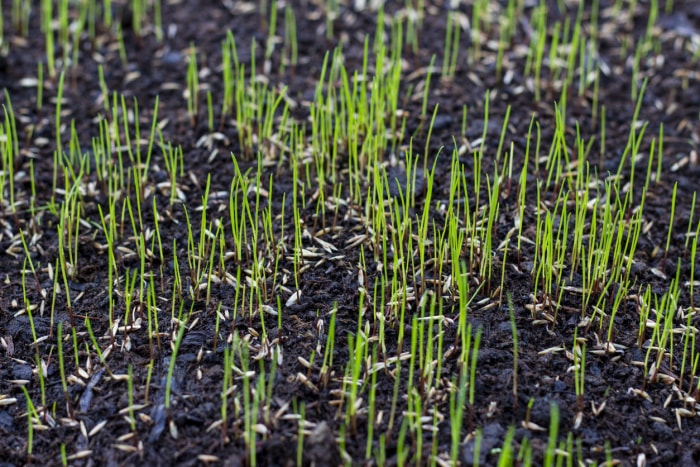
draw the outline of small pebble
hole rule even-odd
[[[31,381],[33,376],[33,371],[31,365],[22,364],[18,364],[13,367],[12,371],[12,375],[13,379],[18,380],[27,380]]]

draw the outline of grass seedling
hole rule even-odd
[[[63,349],[63,345],[62,322],[59,322],[57,329],[57,349],[59,365],[59,369],[62,387],[67,409],[70,418],[74,420],[75,418],[72,405],[68,391],[68,387],[67,382],[64,362]]]
[[[62,133],[61,122],[61,111],[63,100],[63,90],[64,84],[65,72],[62,71],[58,82],[56,102],[55,121],[56,154],[58,159],[62,158],[62,154],[63,154],[61,138]],[[56,176],[54,173],[54,190],[55,192]]]
[[[291,65],[295,70],[298,62],[298,47],[296,21],[294,10],[288,3],[285,7],[285,16],[284,39],[283,52],[282,54],[285,58],[282,65]],[[280,72],[283,72],[284,68],[283,66]]]
[[[27,37],[29,30],[29,23],[31,11],[32,10],[31,5],[20,0],[12,0],[11,22],[15,31],[22,37]],[[3,33],[0,31],[0,44],[3,40]],[[0,27],[3,23],[2,16],[0,12]]]
[[[93,349],[97,355],[100,361],[104,366],[109,375],[111,376],[113,375],[108,364],[107,364],[105,355],[102,351],[98,343],[92,328],[90,319],[86,317],[84,324],[88,333],[88,335],[93,345]],[[112,346],[114,343],[114,335],[112,335]],[[111,349],[111,347],[108,348]]]
[[[688,353],[688,349],[692,336],[692,345],[694,346],[694,344],[696,332],[692,330],[691,321],[691,316],[689,313],[686,320],[686,326],[683,333],[683,351],[679,376],[680,388],[683,391],[683,383],[685,375],[686,366],[692,367],[693,357],[695,353],[694,347],[692,347],[691,354],[689,357]],[[687,392],[691,393],[693,387],[689,387]],[[690,377],[691,382],[689,386],[692,385],[692,377]],[[687,365],[688,361],[690,361],[691,365]],[[696,373],[692,373],[693,376]]]
[[[74,360],[76,371],[79,367],[79,352],[78,337],[77,332],[74,327],[71,330],[73,345],[73,350]]]
[[[177,321],[178,326],[177,337],[171,344],[172,352],[169,358],[168,368],[165,391],[165,398],[164,403],[166,409],[169,413],[171,404],[171,396],[173,377],[175,367],[175,363],[181,342],[184,336],[187,320],[182,321]],[[180,314],[182,314],[184,302],[181,302],[180,310]]]
[[[367,440],[365,448],[365,459],[368,460],[372,458],[372,446],[374,438],[374,432],[376,420],[376,395],[377,371],[372,371],[370,378],[370,386],[369,384],[370,391],[368,399],[367,433]],[[373,350],[372,361],[377,361],[377,346],[373,346]]]
[[[158,42],[162,42],[163,38],[162,13],[161,0],[155,0],[153,3],[153,20],[154,30],[155,36]]]
[[[53,20],[53,8],[51,0],[42,0],[41,7],[42,16],[41,17],[42,31],[45,37],[45,41],[46,59],[49,76],[53,81],[56,75],[54,34],[52,24]]]
[[[338,14],[338,7],[337,0],[326,0],[325,8],[326,10],[326,39],[332,40],[334,36],[334,22]]]
[[[72,68],[73,81],[75,84],[75,71],[78,67],[80,47],[80,41],[83,35],[84,29],[87,23],[87,18],[88,10],[83,3],[78,14],[79,16],[78,20],[70,24],[65,30],[72,29],[73,38],[73,42],[70,49],[67,47],[68,42],[63,42],[64,64],[67,60],[68,52],[72,48],[72,56],[69,62]],[[66,24],[67,22],[68,10],[67,5],[68,1],[66,1]]]
[[[163,187],[167,186],[169,190],[169,194],[170,204],[169,209],[171,213],[176,201],[184,199],[184,195],[178,188],[177,183],[178,171],[182,177],[184,170],[184,159],[182,147],[173,148],[172,144],[168,143],[167,148],[164,144],[162,134],[159,129],[159,134],[161,142],[161,149],[163,153],[164,162],[166,166],[166,170],[169,175],[169,183],[166,185],[160,184],[159,186]]]
[[[236,348],[239,357],[241,368],[241,378],[243,382],[243,406],[244,430],[243,437],[246,444],[246,453],[249,457],[251,465],[256,465],[256,432],[252,428],[256,425],[258,412],[257,401],[259,392],[252,393],[250,380],[256,373],[249,370],[249,362],[247,345],[240,345]],[[254,400],[251,402],[251,394]],[[252,290],[251,292],[251,302],[252,300]]]
[[[3,105],[4,117],[4,125],[0,126],[0,156],[2,167],[0,173],[0,201],[5,201],[5,192],[10,196],[8,200],[12,213],[16,212],[14,178],[15,180],[15,160],[19,155],[18,139],[17,134],[15,117],[11,102],[6,90],[5,94],[7,102],[7,106]]]
[[[499,30],[499,36],[496,60],[496,79],[500,82],[502,78],[502,68],[504,60],[503,58],[506,47],[510,46],[512,36],[514,31],[516,18],[515,17],[515,4],[514,0],[509,0],[507,6],[507,14],[501,17],[501,24]]]
[[[522,441],[520,445],[516,459],[517,463],[525,466],[530,467],[532,460],[532,445],[529,438],[525,437]]]
[[[126,51],[126,47],[124,41],[124,36],[122,27],[122,23],[117,23],[116,30],[116,36],[118,48],[119,56],[121,60],[123,68],[128,68],[128,60]]]
[[[39,354],[38,342],[36,332],[33,315],[32,312],[35,307],[31,305],[28,295],[27,291],[26,282],[26,274],[23,272],[22,277],[22,291],[24,306],[24,313],[26,313],[29,319],[30,325],[31,330],[36,353]],[[32,263],[28,255],[24,260],[24,264],[23,271],[27,271],[26,270],[26,263],[28,262]]]
[[[483,25],[487,30],[490,22],[488,8],[489,3],[488,0],[478,0],[474,2],[472,13],[472,16],[470,24],[472,25],[471,34],[471,39],[472,45],[471,49],[472,62],[475,63],[481,59],[481,55],[482,33],[487,32],[481,29]]]
[[[472,349],[469,380],[469,409],[470,413],[469,418],[469,427],[470,431],[473,431],[475,404],[476,376],[478,353],[480,346],[482,332],[482,328],[478,328],[477,331]]]
[[[690,240],[694,235],[692,229],[694,218],[695,208],[696,204],[697,192],[693,192],[688,223],[688,227],[685,236],[685,242],[684,246],[685,254],[687,254],[688,247]]]
[[[40,428],[45,428],[41,423],[39,414],[26,387],[22,384],[21,388],[24,394],[26,403],[27,410],[26,414],[27,420],[27,448],[26,446],[27,454],[27,463],[31,463],[34,444],[34,432],[35,422]]]
[[[546,466],[553,466],[557,450],[556,451],[559,425],[559,408],[556,402],[552,401],[550,404],[550,421],[549,434],[545,453],[544,464]],[[567,451],[571,454],[571,449]]]
[[[268,25],[267,38],[265,51],[264,58],[265,61],[264,68],[268,74],[269,73],[271,65],[270,61],[273,53],[274,53],[275,43],[277,38],[275,37],[277,26],[277,21],[278,5],[273,1],[270,10],[270,17]]]
[[[505,467],[512,466],[514,462],[513,441],[515,433],[515,426],[510,426],[507,432],[501,449],[500,450],[500,454],[498,462],[498,467]]]
[[[150,357],[152,363],[155,358],[155,354],[153,344],[153,337],[155,336],[158,349],[160,351],[162,350],[158,326],[158,316],[157,297],[155,288],[154,275],[150,275],[149,282],[149,286],[146,297],[146,308],[148,324],[148,333]],[[217,315],[217,332],[218,330],[218,313]]]
[[[212,95],[210,90],[208,90],[207,93],[207,104],[208,128],[210,132],[214,132],[214,117],[213,108]]]
[[[697,250],[698,240],[700,236],[700,222],[698,222],[695,232],[690,256],[690,271],[689,288],[689,292],[690,308],[694,310],[695,308],[694,303],[695,279],[695,262]]]
[[[221,400],[221,406],[220,410],[221,420],[221,441],[224,446],[229,442],[228,431],[228,400],[230,393],[236,388],[233,385],[232,371],[233,363],[233,352],[230,346],[226,345],[224,348],[222,389],[220,394]]]
[[[444,46],[442,73],[443,78],[448,79],[453,79],[455,72],[458,58],[460,34],[461,29],[456,12],[450,11],[447,15],[446,28]]]
[[[534,95],[535,101],[540,101],[542,66],[544,59],[544,55],[547,38],[547,7],[543,0],[536,9],[533,15],[536,33],[534,36],[534,40],[531,45],[528,60],[528,64],[534,62]],[[533,55],[534,57],[530,62],[530,59]],[[525,70],[530,70],[527,66]],[[531,73],[526,72],[526,76]]]
[[[418,132],[420,134],[422,134],[422,126],[424,122],[427,117],[428,99],[432,74],[434,69],[434,65],[436,57],[433,55],[431,59],[425,79],[425,84],[423,90],[422,108],[420,116],[421,122]]]
[[[135,35],[139,41],[143,34],[143,28],[144,20],[146,16],[146,11],[148,3],[144,0],[131,0],[132,22],[132,27]]]
[[[676,202],[677,190],[678,182],[675,182],[672,194],[671,201],[671,208],[670,213],[669,224],[664,252],[664,254],[661,265],[661,270],[664,270],[668,255],[668,251],[670,246],[671,237],[673,229],[674,218]]]
[[[496,170],[498,170],[498,164],[500,161],[502,154],[503,148],[505,141],[505,137],[508,126],[511,111],[511,107],[509,104],[506,109],[506,110],[499,140],[498,148],[496,152],[496,156],[495,160],[496,166]]]
[[[136,420],[134,411],[133,382],[133,369],[131,364],[129,363],[127,373],[127,388],[128,410],[128,417],[126,417],[130,426],[132,433],[136,434]]]
[[[199,105],[199,100],[198,96],[199,92],[199,75],[197,61],[197,50],[194,44],[190,44],[190,49],[188,66],[187,71],[187,90],[186,97],[188,113],[192,127],[196,127]]]
[[[566,62],[566,79],[565,81],[567,89],[572,87],[575,74],[575,66],[577,61],[577,57],[580,52],[585,41],[581,39],[582,18],[584,13],[584,4],[579,4],[579,6],[574,23],[574,28],[567,46],[570,48]],[[579,66],[579,86],[582,86],[586,78],[586,70],[585,66]],[[583,60],[583,55],[579,58]]]
[[[518,334],[516,325],[514,308],[511,294],[508,292],[507,297],[513,343],[513,385],[512,389],[513,399],[513,413],[517,412],[518,388],[518,359],[519,361],[518,352]]]
[[[230,114],[234,100],[234,79],[233,75],[234,71],[238,74],[240,71],[234,35],[228,30],[226,39],[222,44],[222,60],[223,96],[221,115],[222,115],[222,123],[224,117]]]
[[[327,387],[330,377],[330,370],[333,366],[333,361],[335,337],[336,317],[337,308],[334,304],[334,306],[330,313],[330,321],[328,329],[322,365],[319,378],[323,385],[324,389]]]
[[[487,190],[489,194],[488,209],[484,209],[481,224],[486,224],[486,228],[481,230],[479,239],[480,255],[480,260],[479,279],[481,284],[485,284],[485,293],[491,295],[491,284],[493,260],[493,250],[492,245],[494,229],[494,223],[498,217],[499,205],[498,199],[499,193],[500,177],[495,172],[493,186],[487,177]]]
[[[574,334],[574,344],[572,349],[573,363],[572,369],[574,372],[574,382],[576,398],[576,409],[578,413],[582,413],[584,406],[585,365],[586,363],[586,346],[585,342],[581,345],[579,345],[579,341],[577,337],[577,333]]]
[[[37,85],[36,104],[37,111],[41,111],[43,107],[43,99],[44,83],[44,79],[43,62],[39,62],[37,66],[38,66],[37,77]]]
[[[473,394],[472,385],[476,382],[472,377],[476,372],[471,373],[468,358],[462,357],[458,381],[455,377],[452,382],[452,389],[450,393],[450,403],[451,445],[450,455],[452,462],[456,463],[461,439],[461,433],[464,409],[468,394]],[[468,357],[471,352],[478,352],[478,348],[480,337],[480,329],[478,330],[473,351],[471,348],[472,328],[470,323],[466,330],[466,348],[463,349],[463,356]],[[470,410],[470,426],[472,423],[472,418],[473,397],[469,398]]]
[[[305,403],[301,402],[299,406],[298,415],[299,415],[298,422],[297,445],[297,454],[296,458],[297,466],[303,465],[303,458],[304,436],[304,431],[305,411],[306,408]]]
[[[58,44],[63,48],[63,63],[66,63],[66,59],[68,55],[68,38],[69,34],[68,25],[68,0],[60,0],[57,2],[58,14],[57,20],[58,24]]]

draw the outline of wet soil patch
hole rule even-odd
[[[256,2],[162,2],[163,39],[156,37],[150,10],[143,35],[138,36],[130,7],[115,1],[115,27],[98,26],[94,41],[80,40],[79,63],[65,69],[60,140],[64,151],[76,144],[92,169],[80,194],[80,219],[70,280],[55,280],[60,262],[61,209],[72,181],[54,175],[57,163],[80,171],[80,159],[56,157],[56,100],[60,77],[49,77],[38,8],[29,15],[27,35],[5,18],[0,63],[1,102],[15,111],[18,151],[13,160],[16,206],[3,194],[0,241],[0,459],[7,464],[127,465],[142,462],[164,465],[379,465],[449,463],[452,437],[450,390],[461,373],[460,305],[439,260],[420,271],[413,237],[424,211],[428,213],[431,240],[448,223],[448,204],[480,213],[489,194],[486,182],[474,193],[475,178],[503,174],[497,193],[501,208],[493,222],[493,245],[504,243],[518,218],[525,238],[536,239],[538,212],[554,212],[562,185],[547,182],[547,157],[557,126],[554,102],[562,103],[561,79],[553,67],[544,66],[538,93],[525,70],[537,6],[527,1],[503,57],[498,54],[499,27],[485,25],[478,52],[469,28],[473,3],[427,2],[415,46],[404,45],[399,95],[406,126],[381,157],[386,193],[397,207],[410,184],[414,202],[393,226],[406,250],[390,252],[370,228],[372,211],[364,203],[378,180],[367,177],[357,182],[365,199],[353,198],[349,142],[342,143],[337,162],[338,182],[318,190],[305,178],[296,181],[285,142],[247,141],[232,115],[223,115],[222,43],[232,31],[241,63],[256,68],[259,81],[289,101],[289,118],[307,123],[302,138],[311,136],[311,110],[327,53],[342,45],[344,67],[352,72],[362,72],[366,37],[374,38],[378,11],[341,1],[332,21],[327,21],[326,2],[294,1],[277,13],[294,12],[299,58],[293,66],[283,47],[286,30],[281,18],[272,55],[267,59],[269,17]],[[473,338],[481,336],[471,402],[465,404],[457,461],[462,465],[495,465],[508,438],[513,442],[515,455],[529,447],[535,465],[545,461],[553,406],[558,407],[558,448],[584,464],[618,461],[628,465],[694,465],[700,461],[697,358],[688,365],[686,355],[699,355],[700,341],[684,339],[686,329],[700,326],[690,281],[698,264],[691,253],[697,217],[698,146],[700,142],[698,53],[700,12],[691,2],[675,2],[673,13],[660,12],[653,34],[657,49],[637,65],[623,52],[645,36],[650,5],[641,1],[634,12],[616,12],[613,2],[601,1],[596,54],[589,51],[600,79],[598,96],[574,79],[568,92],[565,120],[570,155],[579,130],[598,195],[618,179],[632,185],[629,218],[644,200],[643,228],[629,276],[629,296],[611,317],[616,289],[600,290],[582,305],[580,272],[562,268],[567,285],[551,297],[535,289],[534,259],[540,245],[524,241],[519,251],[494,249],[491,277],[479,277],[479,263],[462,251],[474,295],[466,316]],[[134,126],[136,101],[142,140],[148,137],[156,103],[163,140],[182,150],[177,196],[171,196],[170,168],[158,141],[139,194],[134,184],[136,163],[125,157],[125,187],[112,191],[97,175],[100,120],[112,118],[111,98]],[[640,335],[639,300],[648,288],[659,299],[679,283],[670,357],[661,359],[660,377],[652,380],[645,370],[652,324]],[[271,241],[253,246],[249,227],[239,251],[230,207],[246,198],[251,218],[269,208]],[[444,352],[439,364],[430,361],[409,371],[414,327],[421,324],[431,298],[441,305],[442,317],[426,327],[420,347]],[[413,261],[402,304],[387,290],[377,297],[385,265]],[[441,68],[448,15],[462,19],[463,29],[453,77]],[[188,241],[215,237],[219,224],[227,236],[224,244],[207,244],[215,265],[204,283]],[[347,417],[349,363],[358,358],[364,398],[372,384],[372,402],[361,400],[354,418]],[[186,96],[191,48],[196,46],[200,84],[198,114],[189,115]],[[645,192],[650,142],[663,131],[663,162]],[[109,253],[102,218],[109,213],[110,196],[118,196],[113,259]],[[547,2],[550,22],[575,21],[578,9],[568,2]],[[356,354],[358,334],[383,343],[364,355],[382,367],[372,371]],[[631,127],[645,125],[634,174],[627,151]],[[583,397],[576,392],[575,352],[587,352]],[[390,1],[383,12],[389,37],[392,21],[413,13]],[[451,176],[462,169],[469,191],[451,199]],[[520,214],[519,178],[528,148],[526,207]],[[533,114],[542,143],[536,158],[528,136]],[[231,186],[238,171],[267,189]],[[639,92],[646,81],[637,121],[631,90],[633,75]],[[295,183],[309,202],[293,214]],[[42,106],[34,80],[40,62],[44,72]],[[416,393],[425,404],[418,417],[408,395]],[[58,361],[58,325],[62,328],[64,371]],[[300,225],[302,254],[295,258],[295,225]],[[426,245],[426,258],[438,258],[435,242]],[[590,12],[583,10],[585,34],[592,29]],[[604,316],[585,321],[599,302]],[[258,287],[264,304],[246,298]],[[417,148],[418,162],[405,159],[410,147]],[[509,2],[494,2],[493,9],[504,13]],[[367,80],[380,72],[370,60]],[[673,231],[667,237],[674,191]],[[303,168],[315,178],[319,170],[310,163]],[[141,238],[150,255],[138,255]],[[429,86],[425,116],[422,88]],[[497,151],[506,118],[505,144]],[[415,225],[411,232],[400,230],[401,222]],[[15,3],[2,0],[3,14]],[[383,305],[387,316],[371,315]],[[435,68],[425,83],[433,54]],[[511,168],[503,163],[512,148]]]

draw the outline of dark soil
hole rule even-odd
[[[109,373],[94,353],[83,319],[88,316],[103,351],[109,343],[107,258],[98,208],[107,206],[103,193],[85,194],[83,218],[94,223],[81,231],[77,273],[69,284],[74,302],[69,310],[63,292],[56,294],[55,315],[50,315],[54,283],[50,274],[58,258],[57,216],[47,209],[33,218],[25,202],[16,212],[3,205],[0,253],[0,395],[17,401],[0,407],[0,465],[59,465],[63,445],[75,465],[198,464],[244,465],[252,462],[252,450],[259,465],[294,465],[298,458],[299,423],[292,415],[304,404],[307,423],[301,458],[304,465],[364,464],[369,424],[374,425],[370,463],[381,463],[376,453],[385,448],[387,463],[427,463],[433,443],[441,455],[450,449],[449,399],[436,394],[433,406],[446,417],[434,434],[424,430],[421,461],[414,456],[418,443],[409,436],[398,445],[408,389],[407,370],[401,373],[396,423],[388,429],[395,382],[388,372],[378,374],[375,404],[383,419],[371,420],[361,411],[354,432],[338,432],[343,421],[336,404],[348,355],[348,336],[357,332],[360,247],[347,242],[367,230],[350,203],[321,220],[312,202],[302,212],[304,225],[313,235],[325,225],[339,227],[325,238],[338,249],[325,262],[302,273],[300,301],[283,307],[282,330],[273,317],[266,318],[266,329],[245,310],[234,310],[236,290],[224,283],[212,285],[210,297],[183,295],[177,304],[170,301],[174,278],[173,254],[185,263],[185,211],[179,203],[159,223],[168,261],[144,265],[159,280],[159,346],[154,346],[146,332],[118,332],[108,359]],[[527,266],[533,251],[523,248],[519,267],[506,267],[507,292],[512,296],[518,340],[518,367],[514,374],[513,336],[506,301],[496,307],[484,288],[474,301],[467,320],[482,333],[473,406],[463,426],[460,463],[472,466],[476,450],[471,430],[481,429],[480,465],[495,465],[509,426],[515,426],[515,453],[526,438],[533,447],[535,463],[541,463],[549,434],[526,428],[526,421],[549,429],[551,402],[559,407],[562,450],[570,433],[577,462],[617,460],[624,465],[695,465],[700,464],[697,401],[678,401],[676,387],[697,384],[697,379],[679,379],[676,364],[663,370],[676,378],[669,383],[644,381],[645,350],[638,346],[639,317],[631,300],[615,318],[614,354],[588,353],[584,401],[576,399],[571,361],[564,352],[541,353],[548,347],[570,347],[576,328],[591,350],[606,337],[596,326],[580,327],[580,297],[568,292],[554,323],[534,319],[526,305],[532,305],[533,282]],[[250,44],[257,40],[257,65],[273,89],[288,86],[288,96],[298,104],[291,116],[306,120],[326,52],[341,44],[348,70],[361,70],[365,35],[375,33],[375,11],[358,11],[341,1],[331,38],[326,38],[325,2],[294,1],[300,57],[298,65],[279,74],[281,55],[277,50],[265,71],[266,20],[259,15],[257,2],[162,2],[166,37],[160,43],[150,29],[137,38],[128,9],[115,6],[123,33],[128,64],[121,63],[113,31],[99,29],[96,44],[81,44],[79,65],[65,72],[63,147],[69,146],[72,120],[84,151],[100,132],[95,117],[103,112],[97,62],[102,62],[107,88],[124,94],[129,107],[137,98],[143,132],[148,132],[157,96],[164,139],[183,146],[185,176],[179,182],[198,237],[200,203],[210,176],[210,193],[225,193],[207,207],[229,232],[228,193],[234,170],[229,154],[235,154],[242,172],[258,164],[238,142],[237,130],[230,118],[221,119],[221,42],[233,31],[242,62],[251,65]],[[680,284],[688,282],[691,268],[685,234],[694,222],[692,208],[700,171],[697,161],[700,138],[700,76],[687,44],[700,38],[700,9],[691,1],[675,1],[674,14],[660,14],[656,30],[661,52],[642,64],[638,78],[648,80],[638,120],[648,122],[642,149],[664,127],[663,172],[644,202],[644,222],[651,225],[640,240],[632,279],[642,292],[648,283],[660,296],[671,284],[653,269],[673,278],[680,260]],[[482,137],[485,93],[492,91],[483,173],[492,175],[501,128],[509,105],[511,113],[505,140],[516,156],[513,174],[520,174],[532,113],[536,114],[546,155],[555,128],[552,102],[560,100],[559,88],[545,69],[540,102],[523,76],[531,25],[521,21],[503,60],[507,83],[496,75],[496,52],[484,44],[480,60],[468,59],[469,35],[462,33],[460,57],[454,79],[432,75],[429,108],[439,107],[429,144],[430,165],[437,155],[434,200],[449,200],[450,158],[453,146]],[[46,63],[37,4],[23,38],[5,18],[6,52],[0,58],[0,87],[6,89],[17,118],[21,154],[15,160],[17,190],[30,197],[30,160],[35,174],[37,206],[63,198],[53,190],[56,79],[46,78],[43,109],[36,109],[37,90],[22,80],[37,75],[37,63]],[[599,52],[608,72],[601,76],[599,102],[606,107],[606,147],[600,147],[600,116],[592,121],[593,95],[570,92],[566,115],[570,129],[579,124],[602,181],[616,172],[626,146],[635,105],[629,96],[633,62],[619,52],[644,34],[649,11],[648,2],[638,2],[634,17],[613,16],[611,1],[601,0]],[[261,414],[255,447],[245,445],[243,420],[231,408],[225,439],[221,428],[207,429],[220,418],[225,345],[232,334],[249,340],[251,349],[279,344],[284,357],[273,377],[271,413]],[[411,73],[442,57],[448,2],[429,2],[416,52],[406,46],[401,95],[426,78]],[[204,103],[193,127],[184,98],[189,44],[196,44],[201,74],[215,104],[215,132],[221,135],[208,146],[196,143],[210,132]],[[170,409],[165,407],[173,328],[169,309],[193,310],[199,321],[186,330],[173,367]],[[281,212],[283,193],[287,193],[286,225],[291,225],[291,169],[275,160],[261,172],[263,181],[274,176],[273,212]],[[333,373],[326,385],[320,376],[322,350],[308,370],[300,361],[324,345],[332,309],[337,308]],[[46,364],[44,430],[34,430],[30,455],[24,386],[35,405],[42,405],[36,352]],[[512,227],[517,203],[516,189],[504,191],[494,242],[498,245]],[[58,322],[64,324],[66,373],[77,377],[68,387],[71,410],[66,407],[55,348]],[[428,133],[420,130],[421,96],[404,102],[414,147],[425,148]],[[135,410],[137,427],[133,432],[122,410],[129,406],[127,383],[109,374],[124,375],[133,367],[133,404],[148,404]],[[398,346],[399,326],[388,326],[385,359],[409,351],[410,342]],[[153,225],[152,198],[168,213],[168,194],[157,190],[146,199],[143,225]],[[682,286],[679,305],[691,315],[676,325],[700,326],[687,286]],[[44,303],[45,312],[33,311],[37,336],[49,336],[36,344],[24,306],[23,276],[30,304]],[[167,179],[160,150],[155,152],[148,178],[151,185]],[[668,253],[664,254],[673,185],[677,183],[674,228]],[[117,258],[120,274],[141,268],[136,259],[121,249]],[[366,288],[370,290],[379,275],[366,243]],[[550,22],[576,16],[574,1],[563,14],[551,0]],[[19,231],[28,239],[37,277],[28,272]],[[439,376],[448,382],[457,374],[457,360],[446,358]],[[251,259],[239,258],[226,263],[230,273],[251,268]],[[524,222],[535,234],[536,210],[527,209]],[[72,329],[78,342],[81,375],[74,364]],[[447,327],[445,346],[456,336],[456,320]],[[402,13],[393,2],[385,8],[387,19]],[[463,105],[469,107],[466,134],[461,129]],[[250,365],[273,371],[268,357]],[[528,204],[536,202],[535,183],[529,183]],[[293,261],[284,258],[279,270],[293,271]],[[534,2],[524,2],[524,19],[531,16]],[[459,5],[458,11],[471,19],[472,6]],[[418,183],[418,207],[425,189],[421,174]],[[125,235],[119,245],[134,249],[136,244]],[[643,158],[635,180],[643,180],[646,164]],[[555,186],[548,188],[542,200],[556,198]],[[466,154],[462,163],[473,171],[473,156]],[[12,9],[12,1],[2,0],[3,15]],[[501,278],[499,257],[492,292]],[[292,293],[279,290],[282,305]],[[495,25],[488,39],[499,40]],[[628,164],[621,176],[631,177]],[[222,319],[215,328],[217,308]],[[104,428],[88,436],[103,421]],[[180,251],[171,251],[174,238]]]

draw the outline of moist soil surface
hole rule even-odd
[[[360,207],[354,206],[346,185],[338,188],[338,208],[321,215],[312,201],[300,210],[307,249],[320,245],[312,239],[323,238],[335,247],[332,253],[321,250],[299,277],[300,296],[294,301],[293,256],[283,255],[278,270],[290,272],[270,302],[284,317],[266,316],[264,326],[226,281],[209,285],[209,292],[172,294],[177,267],[189,282],[186,254],[188,216],[199,239],[201,204],[210,183],[208,212],[230,232],[228,210],[234,157],[242,173],[262,165],[261,180],[275,180],[268,198],[276,214],[274,233],[293,246],[292,171],[285,153],[256,155],[256,148],[240,147],[239,128],[231,116],[222,117],[221,45],[230,30],[246,69],[256,66],[259,81],[286,94],[292,119],[307,122],[326,54],[341,45],[347,71],[362,70],[365,38],[375,33],[377,11],[339,2],[337,16],[328,23],[325,2],[294,1],[299,60],[294,66],[281,54],[284,23],[280,18],[275,49],[266,64],[268,17],[257,3],[204,0],[197,2],[162,2],[163,39],[159,41],[150,22],[139,37],[129,8],[116,1],[113,8],[123,39],[125,57],[121,57],[116,29],[97,25],[96,42],[82,41],[78,64],[66,69],[61,112],[64,151],[71,143],[71,121],[82,151],[88,154],[99,131],[97,115],[106,114],[98,64],[108,89],[124,96],[129,109],[137,98],[143,135],[148,135],[157,98],[163,139],[182,147],[184,167],[178,182],[183,201],[170,207],[168,190],[152,189],[144,196],[143,225],[154,226],[152,203],[157,203],[165,260],[137,261],[128,234],[119,239],[115,260],[120,276],[144,269],[154,277],[159,297],[158,342],[149,338],[147,315],[135,307],[130,329],[110,332],[108,260],[99,210],[108,205],[104,191],[85,192],[77,262],[68,282],[52,280],[59,255],[58,216],[48,207],[31,214],[25,200],[34,195],[38,207],[61,202],[66,191],[54,190],[57,77],[49,77],[37,5],[29,18],[27,35],[16,30],[6,15],[0,82],[15,111],[20,154],[15,157],[15,190],[26,198],[18,209],[3,205],[0,264],[0,394],[16,402],[0,406],[0,465],[60,465],[64,449],[71,465],[190,464],[258,465],[421,464],[448,461],[452,433],[446,394],[424,395],[432,410],[424,413],[431,429],[402,436],[402,421],[412,411],[406,404],[408,373],[375,372],[374,419],[364,410],[348,425],[339,395],[358,325],[362,283],[369,292],[381,275],[371,241],[357,238],[369,232]],[[696,379],[680,375],[678,362],[664,360],[666,380],[645,381],[645,348],[639,341],[639,309],[628,299],[614,317],[614,351],[604,352],[608,325],[582,325],[581,297],[571,290],[563,294],[558,312],[545,318],[534,313],[532,258],[536,245],[524,244],[517,257],[495,253],[493,279],[482,285],[469,307],[467,321],[481,336],[474,383],[474,402],[465,409],[458,460],[463,465],[495,465],[511,425],[515,453],[529,443],[535,464],[542,463],[549,436],[551,404],[558,406],[560,447],[567,451],[567,435],[574,462],[636,465],[700,465],[700,442],[695,403],[677,400],[678,389],[698,384]],[[637,290],[663,295],[678,272],[681,285],[689,282],[693,265],[685,233],[695,228],[693,206],[698,177],[697,153],[700,136],[698,64],[687,44],[700,39],[700,8],[693,2],[676,1],[672,13],[660,12],[653,32],[660,49],[633,70],[633,52],[620,53],[644,36],[651,5],[639,1],[631,14],[615,13],[612,2],[600,0],[598,51],[600,74],[598,104],[590,91],[569,90],[565,118],[574,138],[577,127],[589,145],[589,160],[601,183],[618,177],[644,182],[649,142],[664,126],[663,168],[645,196],[644,223],[630,277]],[[498,27],[485,28],[479,56],[473,56],[474,40],[463,30],[454,77],[441,74],[448,3],[427,1],[415,48],[405,45],[399,94],[413,146],[434,170],[430,216],[438,226],[443,224],[452,168],[449,155],[456,147],[468,146],[459,160],[471,182],[477,171],[471,145],[485,134],[481,172],[493,176],[502,127],[509,109],[504,151],[513,150],[512,189],[505,183],[499,193],[502,208],[494,222],[494,245],[500,244],[513,227],[519,200],[516,188],[534,114],[546,156],[556,127],[554,102],[561,99],[561,83],[543,66],[539,99],[524,71],[536,2],[520,2],[524,12],[502,57],[497,53]],[[265,367],[270,394],[269,413],[259,415],[253,442],[246,435],[245,418],[230,401],[225,430],[221,425],[223,367],[232,335],[247,340],[250,349],[280,348],[281,359],[249,359],[252,370]],[[418,297],[407,302],[403,333],[396,322],[386,323],[384,359],[410,352],[411,320],[420,314]],[[537,184],[548,173],[531,158],[523,235],[535,239]],[[200,80],[200,108],[195,119],[187,113],[187,69],[191,45],[196,46]],[[575,333],[588,344],[583,397],[578,397],[570,352]],[[647,122],[635,175],[623,161],[631,126]],[[395,193],[406,188],[401,158],[410,137],[381,157],[398,160],[392,167]],[[334,357],[328,379],[320,372],[331,313],[335,313]],[[145,185],[153,187],[169,178],[161,150],[155,150]],[[444,346],[457,345],[458,306],[445,306]],[[225,268],[243,284],[254,261],[245,255],[226,260]],[[551,23],[577,17],[574,2],[548,2]],[[172,310],[193,311],[175,354]],[[58,323],[63,323],[65,373],[73,376],[64,395],[56,346]],[[691,315],[677,325],[699,326],[686,284],[680,289],[678,305]],[[458,374],[458,360],[447,352],[437,378],[446,384]],[[43,429],[28,430],[27,401],[23,386],[37,408]],[[426,173],[418,171],[415,211],[423,212]],[[103,365],[84,324],[86,316],[102,349],[113,346]],[[428,85],[428,113],[437,108],[431,133],[422,113],[422,88]],[[631,81],[646,85],[636,121]],[[44,64],[43,105],[38,109],[36,78],[38,63]],[[392,2],[384,8],[387,25],[407,11]],[[543,204],[556,199],[559,188],[548,184],[539,195]],[[22,230],[37,274],[31,274],[18,233]],[[233,400],[246,390],[244,378],[234,372]],[[453,11],[471,20],[473,6],[460,3]],[[666,247],[674,185],[676,190],[672,234]],[[206,111],[207,91],[214,106],[212,129]],[[605,143],[601,144],[601,105],[605,106]],[[432,55],[437,57],[430,83],[425,82]],[[116,296],[116,308],[124,314],[125,296]],[[517,333],[517,361],[514,349],[511,309]],[[2,0],[3,14],[11,11],[12,1]],[[484,131],[486,92],[490,117]],[[365,328],[371,336],[380,332],[374,324]],[[584,10],[584,27],[590,27],[590,13]],[[24,307],[35,303],[31,321]],[[128,213],[121,224],[131,233]],[[507,2],[489,7],[504,12]],[[131,394],[125,377],[132,370]],[[416,290],[428,287],[417,277]],[[66,303],[66,284],[74,302]],[[299,415],[305,419],[301,441]],[[474,433],[481,437],[478,455]]]

